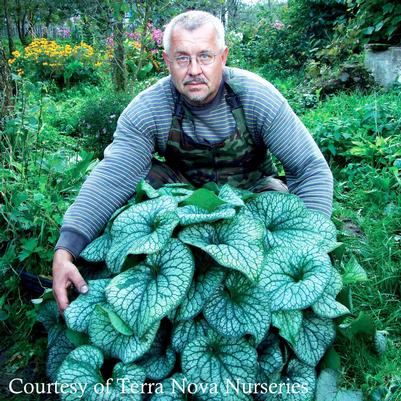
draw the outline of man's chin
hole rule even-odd
[[[209,93],[185,93],[184,96],[189,103],[196,105],[200,105],[208,103],[209,99],[208,98]]]

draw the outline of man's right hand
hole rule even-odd
[[[53,292],[60,312],[62,312],[68,307],[69,303],[67,295],[67,290],[72,284],[81,293],[86,293],[89,289],[87,284],[79,272],[76,266],[72,263],[73,257],[69,252],[63,249],[57,249],[54,255],[52,268],[53,274]]]

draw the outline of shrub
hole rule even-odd
[[[288,1],[288,5],[272,7],[259,6],[258,21],[255,27],[247,29],[245,35],[251,49],[249,62],[255,62],[257,66],[263,66],[267,69],[274,69],[278,75],[301,69],[308,59],[318,59],[329,54],[329,50],[322,54],[318,54],[324,46],[329,46],[336,32],[345,22],[348,17],[346,2],[342,0],[331,1],[327,0]],[[332,52],[342,56],[348,52],[347,48],[339,43]],[[349,44],[354,37],[350,37]]]
[[[193,190],[184,184],[168,184],[157,191],[142,181],[138,187],[136,198],[114,214],[102,235],[85,248],[81,256],[88,261],[99,263],[95,272],[92,267],[89,292],[73,301],[64,314],[69,329],[59,320],[54,302],[45,302],[39,318],[49,330],[48,373],[51,379],[65,384],[78,383],[87,384],[87,391],[82,398],[88,400],[95,396],[93,386],[104,381],[98,372],[116,359],[120,361],[114,367],[108,399],[118,400],[123,390],[122,380],[126,379],[125,389],[133,399],[141,399],[129,386],[135,382],[137,386],[162,386],[164,394],[153,394],[152,400],[175,399],[171,393],[172,379],[183,385],[193,382],[199,390],[192,396],[196,400],[204,399],[199,389],[202,385],[217,393],[215,399],[251,400],[250,393],[240,387],[255,383],[282,383],[304,389],[303,394],[290,399],[313,400],[316,383],[316,366],[334,339],[335,333],[333,318],[349,313],[348,309],[335,300],[342,287],[341,275],[331,264],[327,253],[337,246],[335,226],[321,214],[306,209],[300,199],[293,195],[272,192],[259,195],[229,187]],[[223,395],[229,379],[240,388],[239,394]],[[266,390],[251,388],[256,399],[266,400]]]
[[[354,21],[355,27],[361,30],[362,36],[368,43],[376,43],[394,45],[400,45],[401,41],[401,6],[398,0],[388,0],[384,2],[380,0],[353,0],[351,3],[351,8],[355,13],[355,17]]]

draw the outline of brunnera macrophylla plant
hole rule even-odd
[[[316,366],[335,339],[334,319],[350,312],[335,299],[343,286],[341,277],[327,254],[336,247],[336,229],[332,222],[318,212],[308,210],[300,199],[294,195],[272,192],[256,194],[225,185],[221,188],[211,185],[195,190],[184,184],[168,184],[157,190],[143,181],[138,185],[136,197],[113,215],[102,234],[84,249],[80,257],[93,263],[88,293],[79,295],[64,312],[65,323],[59,319],[54,302],[45,302],[39,317],[49,332],[48,374],[51,380],[72,385],[80,382],[86,388],[82,398],[72,390],[61,395],[61,400],[120,400],[123,395],[126,400],[150,399],[154,401],[167,400],[275,400],[310,401],[314,399],[316,384]],[[103,392],[95,391],[96,383],[104,383]]]

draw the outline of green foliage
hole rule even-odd
[[[398,0],[388,0],[384,2],[379,0],[351,0],[351,6],[355,14],[355,20],[352,22],[355,24],[356,28],[360,30],[365,40],[369,43],[376,43],[394,45],[399,45],[401,42],[401,6]]]
[[[76,194],[86,174],[93,167],[91,154],[84,152],[77,153],[68,141],[47,126],[45,122],[47,113],[54,113],[55,105],[47,91],[47,86],[41,83],[35,85],[17,76],[18,96],[13,114],[4,119],[4,129],[0,134],[0,172],[1,182],[0,205],[0,275],[1,279],[0,290],[2,296],[0,300],[0,309],[3,319],[2,325],[6,333],[12,334],[13,341],[21,341],[21,346],[30,339],[29,334],[33,328],[36,314],[32,304],[23,303],[25,292],[20,288],[19,273],[26,271],[44,276],[49,276],[54,247],[58,237],[62,217]],[[54,150],[61,144],[65,145],[63,150]],[[6,336],[2,341],[10,341]]]
[[[260,5],[258,15],[258,23],[252,27],[248,27],[245,36],[247,44],[250,48],[248,52],[249,62],[253,62],[267,70],[272,69],[279,75],[302,67],[307,60],[315,57],[316,51],[329,44],[337,24],[344,20],[347,8],[345,2],[341,0],[332,1],[318,0],[296,0],[276,9]]]
[[[70,108],[65,104],[62,105],[61,113],[53,117],[52,125],[64,133],[82,138],[82,146],[88,151],[93,152],[96,158],[102,159],[104,150],[111,142],[117,123],[118,117],[128,104],[132,96],[128,93],[115,93],[109,90],[99,90],[87,92],[87,96],[76,99],[75,105],[69,101]]]
[[[112,218],[101,238],[107,236],[107,241],[94,240],[80,255],[90,261],[103,261],[109,272],[110,279],[89,280],[89,293],[78,296],[64,313],[68,328],[89,334],[89,345],[79,346],[62,361],[49,362],[49,366],[60,366],[56,380],[67,383],[89,383],[83,399],[91,399],[91,386],[96,382],[92,370],[101,368],[103,357],[122,360],[114,369],[145,369],[145,375],[140,379],[163,380],[179,372],[190,382],[216,387],[220,401],[228,379],[244,383],[284,381],[287,377],[292,383],[308,383],[307,394],[300,395],[296,400],[312,400],[315,386],[315,367],[334,340],[335,332],[332,318],[348,314],[348,310],[335,300],[342,286],[341,278],[331,264],[327,252],[336,247],[334,225],[322,215],[306,209],[300,200],[292,195],[272,192],[252,196],[247,192],[226,186],[186,194],[170,192],[168,196],[165,191],[183,189],[182,185],[171,184],[157,190],[141,182],[139,202],[120,209]],[[41,321],[47,326],[51,346],[63,333],[57,320],[44,317],[52,312],[52,304],[44,303]],[[320,299],[329,299],[331,308],[317,307]],[[83,367],[80,374],[74,367],[72,360],[82,360]],[[234,210],[234,215],[215,214],[229,207]],[[187,213],[181,214],[179,210],[191,207],[192,223]],[[250,400],[249,395],[240,391],[237,399]],[[177,357],[181,362],[180,372],[174,368]],[[130,254],[140,255],[138,260],[128,258]],[[212,210],[202,209],[206,206],[214,205]],[[280,330],[278,337],[273,325]]]

